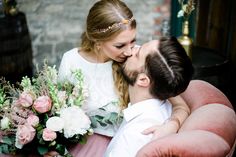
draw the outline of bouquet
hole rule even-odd
[[[17,153],[28,154],[37,151],[41,156],[51,150],[57,151],[61,155],[66,156],[70,156],[66,148],[66,144],[73,142],[85,143],[87,135],[92,135],[93,131],[91,128],[91,122],[89,118],[81,108],[88,95],[87,89],[84,84],[83,76],[81,70],[77,70],[73,72],[77,82],[74,84],[67,82],[62,83],[58,81],[58,74],[56,68],[45,65],[42,71],[38,72],[37,76],[32,78],[23,77],[19,86],[15,87],[3,79],[1,80],[0,89],[0,117],[1,121],[0,142],[0,154],[19,154]]]

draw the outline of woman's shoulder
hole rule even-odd
[[[78,55],[79,51],[79,48],[75,48],[71,49],[65,52],[63,56],[73,56]]]
[[[81,60],[81,58],[79,52],[79,48],[74,48],[72,49],[67,51],[63,54],[62,59],[63,60],[67,62],[71,62],[75,60],[76,61]]]

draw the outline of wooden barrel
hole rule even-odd
[[[20,81],[22,77],[27,75],[27,76],[31,77],[32,75],[32,50],[30,34],[29,33],[26,18],[24,13],[21,12],[14,16],[6,16],[2,18],[0,18],[0,76],[3,76],[8,80],[12,82]]]

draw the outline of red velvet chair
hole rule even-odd
[[[191,113],[189,117],[185,121],[177,134],[169,135],[153,141],[144,146],[137,154],[137,157],[227,157],[231,157],[235,148],[236,130],[236,115],[230,102],[224,94],[219,90],[210,84],[204,81],[198,80],[192,80],[189,85],[186,91],[182,95],[182,96],[190,107]]]

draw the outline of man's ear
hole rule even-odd
[[[144,73],[142,73],[138,75],[136,83],[138,83],[136,84],[142,87],[146,87],[150,85],[150,80],[148,76]]]

